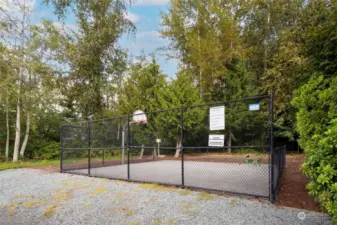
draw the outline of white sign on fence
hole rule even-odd
[[[249,111],[256,111],[260,110],[260,104],[256,103],[258,104],[249,104]]]
[[[210,146],[223,147],[224,145],[224,135],[209,135],[209,139],[208,146]]]
[[[210,122],[209,126],[211,131],[216,130],[221,130],[225,129],[225,106],[220,106],[216,107],[211,107],[210,110]]]

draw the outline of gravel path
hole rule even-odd
[[[256,200],[250,200],[245,198],[222,196],[173,188],[164,187],[150,184],[139,184],[66,174],[48,173],[31,169],[18,169],[16,170],[8,170],[0,172],[0,224],[12,225],[17,224],[67,224],[71,225],[84,224],[127,224],[131,225],[144,224],[166,224],[170,225],[177,224],[259,224],[279,224],[316,224],[326,217],[323,213],[305,212],[305,217],[302,221],[297,217],[301,210],[286,208],[279,208],[266,201]]]

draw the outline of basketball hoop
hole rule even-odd
[[[139,110],[136,110],[133,115],[133,121],[138,124],[147,124],[147,119],[146,115],[143,111]]]

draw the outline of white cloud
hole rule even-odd
[[[133,23],[135,23],[139,21],[140,20],[140,16],[129,11],[125,14],[125,17]]]
[[[135,3],[135,5],[164,5],[169,3],[169,0],[136,0]]]
[[[142,32],[138,32],[136,35],[136,38],[149,38],[154,37],[158,38],[160,37],[160,33],[157,31],[146,31]]]

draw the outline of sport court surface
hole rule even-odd
[[[269,171],[268,164],[252,165],[253,164],[236,163],[184,161],[185,185],[187,187],[191,187],[216,190],[220,191],[235,192],[245,194],[263,196],[269,196]],[[182,180],[181,169],[181,161],[171,160],[163,160],[159,161],[147,162],[130,164],[130,180],[134,181],[159,183],[171,185],[181,185]],[[93,176],[120,179],[127,179],[127,164],[122,165],[110,166],[90,169],[92,177]],[[88,169],[80,169],[76,170],[71,170],[67,172],[79,174],[88,174]]]

